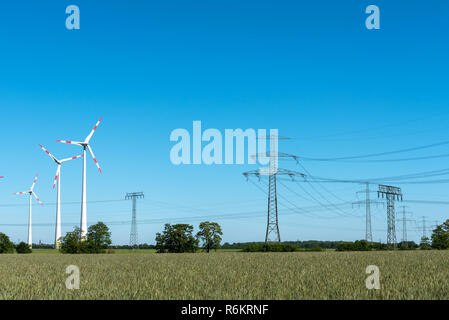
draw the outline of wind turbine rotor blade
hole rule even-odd
[[[38,202],[43,206],[43,203],[42,203],[34,192],[32,192],[32,193]]]
[[[39,143],[40,148],[45,152],[56,162],[58,162],[58,160],[47,150],[40,144]]]
[[[82,155],[77,155],[79,156],[75,156],[70,158],[64,159],[59,162],[63,163],[74,159],[76,159],[84,156]]]
[[[61,166],[59,163],[58,165],[54,181],[53,188],[54,190],[56,183],[56,182],[58,178],[60,173]]]
[[[100,172],[101,174],[102,172],[98,162],[95,157],[91,147],[88,145],[89,152],[90,152],[92,157]]]
[[[86,137],[85,142],[88,143],[92,137],[92,136],[100,123],[102,119],[102,116],[97,123],[89,135]]]
[[[38,177],[38,176],[37,174],[32,185],[30,189],[30,191],[33,191],[35,185]]]
[[[17,193],[13,193],[13,195],[17,195],[26,194],[30,192],[19,192]]]
[[[82,145],[82,142],[74,141],[58,140],[55,141],[57,142],[69,144]]]

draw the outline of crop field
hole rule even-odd
[[[26,255],[0,255],[0,299],[222,299],[435,299],[449,299],[449,251],[387,251],[383,252],[306,252],[284,253],[253,253],[227,252],[187,254],[158,254],[152,253],[138,254],[130,253],[95,255],[68,255],[45,253]],[[365,270],[368,265],[379,266],[381,288],[377,290],[368,290],[365,285],[366,274]],[[80,270],[80,290],[67,290],[65,283],[68,276],[65,272],[68,265],[77,265]]]

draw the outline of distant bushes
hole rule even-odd
[[[305,252],[320,252],[326,250],[319,246],[303,248],[299,248],[298,246],[291,243],[249,243],[246,247],[241,250],[244,252],[294,252],[298,251]],[[358,240],[354,242],[339,242],[336,247],[336,251],[371,251],[371,246],[367,241],[363,240]]]
[[[49,244],[37,243],[33,243],[32,246],[33,249],[54,249],[54,244]]]
[[[281,243],[293,245],[302,251],[307,251],[312,250],[310,251],[319,250],[315,248],[328,249],[336,249],[339,241],[326,241],[310,240],[305,241],[286,241]],[[229,249],[242,250],[248,247],[250,243],[230,243],[226,242],[220,247],[223,249]],[[252,242],[262,245],[265,243],[263,242]]]
[[[264,244],[256,243],[250,243],[247,247],[242,250],[244,252],[293,252],[298,251],[297,247],[293,245],[284,243],[262,243]]]
[[[145,243],[143,244],[137,244],[136,246],[126,245],[112,245],[108,248],[115,249],[124,249],[128,250],[137,249],[155,249],[156,247],[157,246]]]
[[[281,243],[249,243],[241,250],[244,252],[294,252],[296,251],[301,252],[319,252],[327,250],[320,246],[306,247],[299,248],[298,246],[289,242],[285,242]],[[347,241],[346,242],[342,241],[337,242],[335,250],[338,251],[360,251],[383,250],[391,250],[395,249],[390,245],[377,243],[371,243],[365,240],[357,240],[353,242]],[[415,250],[418,246],[412,241],[408,242],[402,242],[397,244],[397,249],[404,250]]]
[[[369,242],[365,240],[357,240],[354,242],[340,242],[337,247],[336,251],[371,251],[372,248]]]
[[[394,250],[393,246],[385,243],[375,242],[370,243],[364,240],[359,240],[354,242],[348,241],[325,241],[309,240],[307,241],[286,241],[281,243],[291,245],[297,248],[297,250],[302,252],[331,250],[342,251],[352,251],[383,250]],[[264,242],[255,242],[251,243],[225,243],[220,247],[223,249],[239,249],[243,251],[248,248],[249,245],[254,244],[261,246],[263,246]],[[397,243],[397,249],[402,250],[413,250],[419,247],[415,242],[411,241],[401,242]],[[367,249],[369,245],[370,249]]]
[[[299,251],[304,252],[320,252],[325,250],[319,246],[307,248],[306,249],[300,248],[290,243],[284,243],[249,243],[246,247],[242,249],[242,252],[295,252]]]
[[[404,241],[397,244],[397,248],[400,250],[414,250],[418,248],[419,248],[419,244],[418,246],[414,241],[410,241],[404,242]]]
[[[325,251],[324,249],[319,246],[317,246],[315,247],[307,248],[302,251],[306,251],[315,252],[320,252]]]
[[[15,248],[17,253],[20,254],[27,254],[32,253],[32,250],[28,244],[24,242],[20,242]]]

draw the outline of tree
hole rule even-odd
[[[219,224],[215,222],[211,222],[205,221],[207,222],[201,222],[199,226],[200,230],[197,234],[197,239],[202,241],[203,245],[203,249],[209,253],[211,249],[216,250],[220,245],[222,239],[221,237],[223,234],[221,228]]]
[[[186,224],[177,224],[175,225],[165,224],[165,228],[163,232],[156,234],[156,248],[158,253],[166,253],[164,252],[172,253],[195,252],[197,248],[198,244],[198,240],[192,235],[193,230],[193,226]]]
[[[32,250],[28,244],[24,242],[20,242],[16,247],[16,252],[19,254],[25,254],[32,253]]]
[[[437,226],[437,227],[433,232],[432,237],[431,235],[432,241],[432,248],[441,250],[444,249],[448,249],[449,247],[449,219],[448,219],[441,225]]]
[[[14,245],[6,234],[0,233],[0,253],[14,253]]]
[[[75,254],[82,253],[86,251],[86,245],[84,241],[80,241],[81,237],[81,230],[79,227],[75,227],[73,232],[67,232],[65,236],[61,238],[60,250],[62,253]]]
[[[431,250],[430,242],[428,237],[423,237],[421,238],[420,249],[423,250]]]
[[[107,249],[111,243],[111,234],[108,227],[102,222],[98,222],[97,224],[93,225],[88,228],[87,239],[87,245],[89,253],[105,253]]]
[[[63,253],[75,254],[84,253],[105,253],[107,248],[111,243],[111,235],[108,228],[104,223],[98,221],[98,223],[89,227],[88,230],[87,235],[85,239],[81,239],[81,229],[77,227],[74,228],[74,231],[66,233],[66,236],[62,237],[61,242],[60,251]]]

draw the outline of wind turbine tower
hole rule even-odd
[[[38,176],[37,174],[32,185],[29,191],[14,193],[14,195],[27,194],[29,195],[29,214],[28,233],[28,244],[31,249],[32,246],[32,196],[34,196],[39,203],[43,206],[42,202],[39,199],[33,190],[35,186]]]
[[[61,220],[60,199],[61,177],[61,165],[66,162],[84,156],[81,155],[61,160],[59,160],[55,157],[41,145],[39,144],[40,148],[46,152],[50,157],[57,165],[57,169],[56,174],[54,179],[53,190],[55,187],[56,182],[58,182],[57,190],[56,213],[56,217],[55,238],[55,249],[59,249],[60,245],[61,231]]]
[[[85,239],[87,232],[87,221],[86,188],[86,150],[88,149],[101,174],[101,169],[98,162],[95,157],[92,149],[89,144],[90,141],[95,131],[100,123],[102,119],[101,117],[91,132],[86,138],[83,142],[76,141],[56,140],[58,142],[77,145],[83,147],[83,164],[82,185],[82,189],[81,212],[81,221],[80,225],[81,233],[81,238]]]

